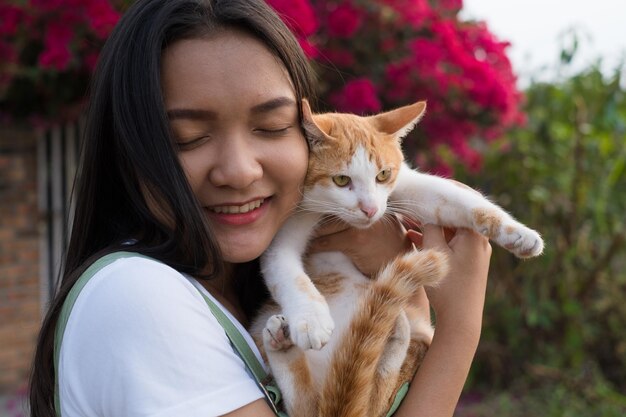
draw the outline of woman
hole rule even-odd
[[[44,322],[37,348],[31,384],[31,411],[34,416],[54,416],[55,373],[52,362],[55,328],[63,301],[82,272],[104,254],[122,250],[144,254],[155,260],[138,257],[121,259],[99,271],[81,291],[67,325],[60,354],[58,381],[63,416],[205,415],[272,416],[269,406],[196,289],[200,289],[243,327],[265,296],[256,261],[298,201],[307,161],[307,146],[301,130],[300,99],[312,96],[312,77],[307,62],[290,32],[261,0],[140,0],[123,16],[102,52],[92,87],[83,156],[76,187],[76,214],[61,285]],[[429,291],[428,298],[437,315],[436,337],[397,415],[452,416],[478,342],[490,249],[485,238],[460,230],[448,244],[440,227],[426,226],[423,238],[414,232],[408,234],[414,242],[448,252],[453,271],[441,287]],[[374,270],[406,245],[397,233],[378,229],[365,232],[346,230],[322,236],[314,243],[316,248],[345,250],[364,272]],[[367,244],[353,245],[359,239]]]

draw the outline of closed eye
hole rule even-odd
[[[292,127],[293,126],[285,126],[287,127],[275,128],[260,128],[254,129],[254,132],[258,133],[262,135],[273,136],[279,136],[287,133]]]
[[[183,141],[177,141],[176,144],[179,150],[182,151],[190,150],[197,147],[201,145],[210,139],[210,135],[206,135],[204,136],[198,137],[191,140]]]

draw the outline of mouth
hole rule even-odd
[[[230,205],[212,206],[206,208],[214,213],[221,214],[244,214],[259,208],[264,202],[265,198],[254,200],[241,205]]]
[[[206,206],[205,209],[210,218],[220,224],[234,227],[250,225],[256,222],[265,216],[263,215],[268,212],[271,198],[269,197],[255,199],[241,204],[227,204],[211,206]]]

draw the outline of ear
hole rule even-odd
[[[399,141],[409,133],[421,119],[425,113],[426,105],[426,101],[419,101],[419,102],[393,110],[373,116],[367,117],[378,131],[394,136]]]
[[[328,134],[332,127],[332,120],[324,115],[314,115],[307,99],[303,97],[302,102],[303,130],[304,129],[307,140],[311,146],[315,146],[327,140],[331,139]]]

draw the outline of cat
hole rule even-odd
[[[502,209],[471,188],[460,183],[412,170],[404,160],[400,141],[422,119],[427,105],[423,101],[387,112],[368,117],[339,113],[313,114],[307,100],[302,100],[303,125],[310,148],[308,169],[303,188],[303,198],[298,208],[285,222],[261,258],[262,273],[273,298],[278,304],[267,308],[256,318],[251,331],[266,356],[289,409],[297,416],[316,415],[347,415],[378,416],[369,396],[338,414],[322,413],[329,405],[346,402],[347,395],[338,395],[339,401],[330,400],[346,383],[337,384],[337,369],[344,369],[341,378],[366,379],[367,383],[357,391],[351,390],[350,398],[361,398],[360,392],[367,393],[382,384],[386,387],[384,397],[396,387],[398,372],[414,372],[417,362],[409,366],[403,360],[416,355],[406,355],[407,348],[425,351],[432,336],[432,327],[408,307],[405,297],[421,285],[435,285],[445,274],[447,265],[441,254],[430,251],[412,253],[398,257],[378,276],[371,280],[361,274],[342,253],[318,254],[303,260],[307,245],[315,229],[331,215],[357,228],[366,228],[378,221],[389,211],[418,221],[452,227],[473,229],[522,258],[540,255],[544,244],[539,234],[518,222]],[[350,368],[356,355],[375,355],[378,360],[359,359],[359,365],[367,369]],[[399,297],[379,300],[377,295],[382,287]],[[362,414],[342,414],[355,409],[368,410]],[[413,290],[398,290],[409,285]]]
[[[251,333],[257,345],[270,365],[270,371],[282,394],[288,416],[307,417],[381,417],[386,415],[402,385],[411,381],[429,346],[433,335],[429,314],[412,305],[409,301],[419,287],[436,285],[447,273],[448,267],[445,254],[432,250],[410,252],[396,258],[372,279],[362,275],[344,254],[337,252],[318,253],[307,257],[306,267],[314,283],[327,302],[336,326],[328,343],[320,350],[303,350],[291,342],[288,322],[277,303],[270,302],[263,308],[252,324]]]

